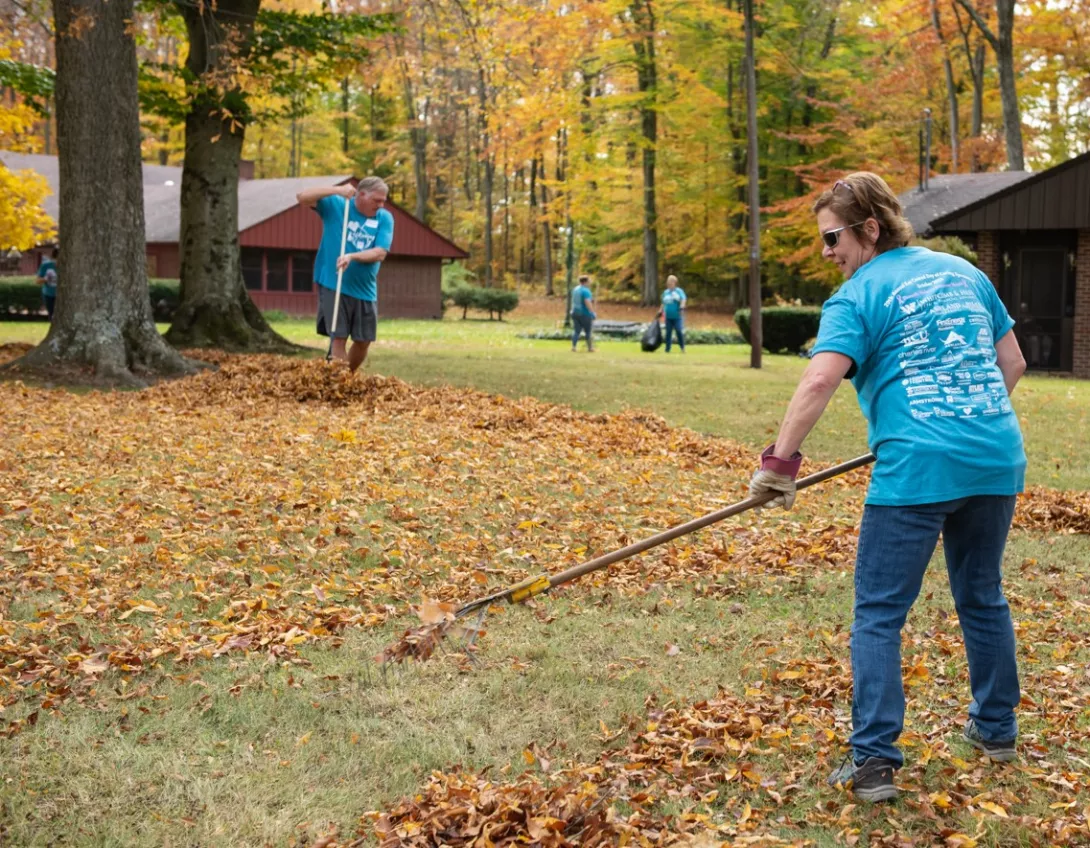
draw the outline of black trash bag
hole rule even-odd
[[[641,349],[646,352],[654,352],[663,344],[663,336],[661,327],[657,317],[648,325],[641,338]]]

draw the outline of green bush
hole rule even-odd
[[[762,308],[762,347],[772,353],[778,353],[785,350],[794,353],[800,353],[808,341],[817,335],[821,313],[821,307],[793,306]],[[738,309],[734,316],[736,322],[746,342],[750,341],[750,309]]]
[[[288,320],[289,318],[288,314],[282,310],[276,309],[267,310],[262,313],[267,322],[282,322]]]
[[[41,290],[34,277],[9,277],[0,279],[0,320],[23,320],[37,318],[40,311],[41,317],[45,317],[44,305],[42,301]]]
[[[41,292],[35,277],[9,277],[0,279],[0,320],[33,320],[37,318],[46,319],[41,297]],[[171,321],[179,301],[179,284],[177,280],[163,279],[151,279],[149,283],[149,296],[154,318],[158,322],[165,323]]]
[[[478,309],[489,312],[490,320],[494,312],[501,321],[503,313],[513,311],[519,305],[519,296],[517,292],[503,289],[489,288],[479,288],[478,293]]]
[[[965,259],[976,266],[977,262],[977,254],[963,241],[955,236],[938,236],[928,239],[914,239],[911,245],[924,247],[933,251],[947,253]]]
[[[446,295],[454,305],[463,308],[463,320],[467,317],[468,310],[473,309],[488,312],[491,320],[495,314],[501,320],[504,312],[510,312],[518,306],[519,296],[517,292],[502,289],[481,287],[466,285],[459,285],[450,290]]]

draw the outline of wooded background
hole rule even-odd
[[[280,40],[247,79],[232,78],[249,97],[242,157],[254,160],[257,178],[377,172],[390,183],[394,200],[471,252],[468,266],[482,284],[533,283],[561,290],[569,229],[577,267],[620,296],[652,300],[665,273],[678,273],[689,293],[741,303],[748,262],[747,176],[742,7],[740,0],[413,0],[398,3],[361,0],[325,8],[318,3],[222,0],[214,8],[220,21],[255,19]],[[1012,0],[902,0],[875,3],[844,0],[760,0],[755,7],[764,286],[786,297],[819,300],[837,280],[836,269],[821,260],[809,207],[814,195],[848,170],[876,169],[899,191],[916,184],[923,109],[933,110],[932,173],[1051,166],[1085,150],[1090,138],[1090,0],[1017,3]],[[179,0],[138,5],[135,18],[141,74],[143,149],[147,161],[182,164],[185,110],[168,108],[186,84],[185,65],[193,40],[185,22],[206,20],[201,3]],[[4,37],[0,58],[51,68],[54,64],[52,8],[42,0],[2,0]],[[0,111],[0,147],[56,153],[55,124],[34,113],[9,88]],[[315,19],[390,15],[365,44],[341,52],[338,30],[315,34]],[[33,199],[35,187],[8,185],[20,177],[0,171],[6,192]],[[12,215],[10,200],[5,230],[28,226],[26,212]],[[659,253],[653,269],[643,267],[649,237]]]

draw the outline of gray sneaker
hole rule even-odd
[[[868,758],[861,764],[856,764],[850,753],[826,781],[829,786],[850,788],[854,795],[863,801],[872,802],[886,801],[895,798],[899,791],[893,781],[893,774],[897,767],[896,763],[888,759],[872,757]]]
[[[964,739],[994,761],[1003,762],[1010,762],[1016,759],[1017,755],[1016,748],[1016,739],[1001,741],[990,741],[985,739],[977,723],[971,717],[965,726],[963,733]]]

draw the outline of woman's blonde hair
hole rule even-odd
[[[869,218],[874,218],[879,225],[879,235],[875,246],[878,253],[906,246],[915,234],[912,226],[902,215],[903,209],[899,201],[882,178],[872,172],[855,172],[839,180],[829,189],[822,193],[812,207],[814,214],[826,208],[838,216],[845,224],[852,225],[865,222]]]

